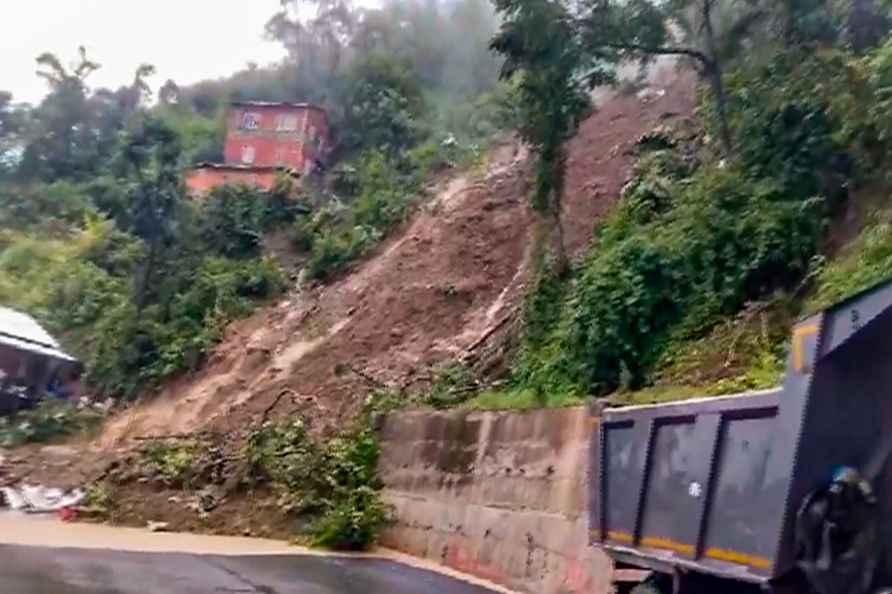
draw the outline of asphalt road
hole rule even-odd
[[[0,594],[408,594],[494,594],[491,590],[440,574],[381,559],[327,557],[303,555],[248,556],[227,556],[174,553],[123,552],[100,550],[47,548],[17,545],[0,545]]]

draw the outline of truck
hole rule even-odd
[[[892,446],[892,282],[887,282],[803,319],[793,327],[782,385],[770,390],[658,404],[593,410],[594,433],[589,484],[591,542],[614,559],[616,590],[644,594],[751,591],[828,594],[867,594],[892,584],[892,477],[887,464]]]

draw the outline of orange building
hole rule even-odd
[[[227,133],[224,148],[224,164],[201,163],[186,175],[186,184],[192,195],[203,195],[215,187],[226,184],[243,184],[269,190],[274,184],[277,176],[284,174],[296,177],[308,174],[319,167],[330,145],[328,117],[324,109],[307,103],[234,102],[227,113]]]

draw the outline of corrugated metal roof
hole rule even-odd
[[[280,102],[258,101],[232,101],[229,105],[236,107],[254,107],[263,108],[267,107],[271,108],[280,107],[303,108],[312,109],[324,112],[327,115],[325,108],[314,104],[303,102]]]
[[[76,359],[64,352],[58,342],[30,316],[9,308],[0,306],[0,344],[5,344],[14,348],[74,362]]]
[[[284,166],[274,165],[257,165],[199,162],[192,169],[212,169],[216,170],[251,171],[263,172],[270,171],[280,171],[295,176],[299,176],[299,173],[292,168]]]

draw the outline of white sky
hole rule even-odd
[[[37,102],[47,93],[45,83],[37,76],[35,58],[44,51],[56,53],[65,64],[76,61],[78,45],[86,46],[89,58],[100,63],[103,67],[89,77],[88,83],[91,88],[105,87],[116,88],[131,81],[136,67],[144,62],[155,65],[158,73],[149,81],[155,92],[168,77],[182,85],[205,79],[226,76],[252,62],[262,65],[281,59],[285,55],[281,45],[262,39],[265,22],[279,9],[279,0],[0,0],[0,90],[12,91],[15,101]]]

